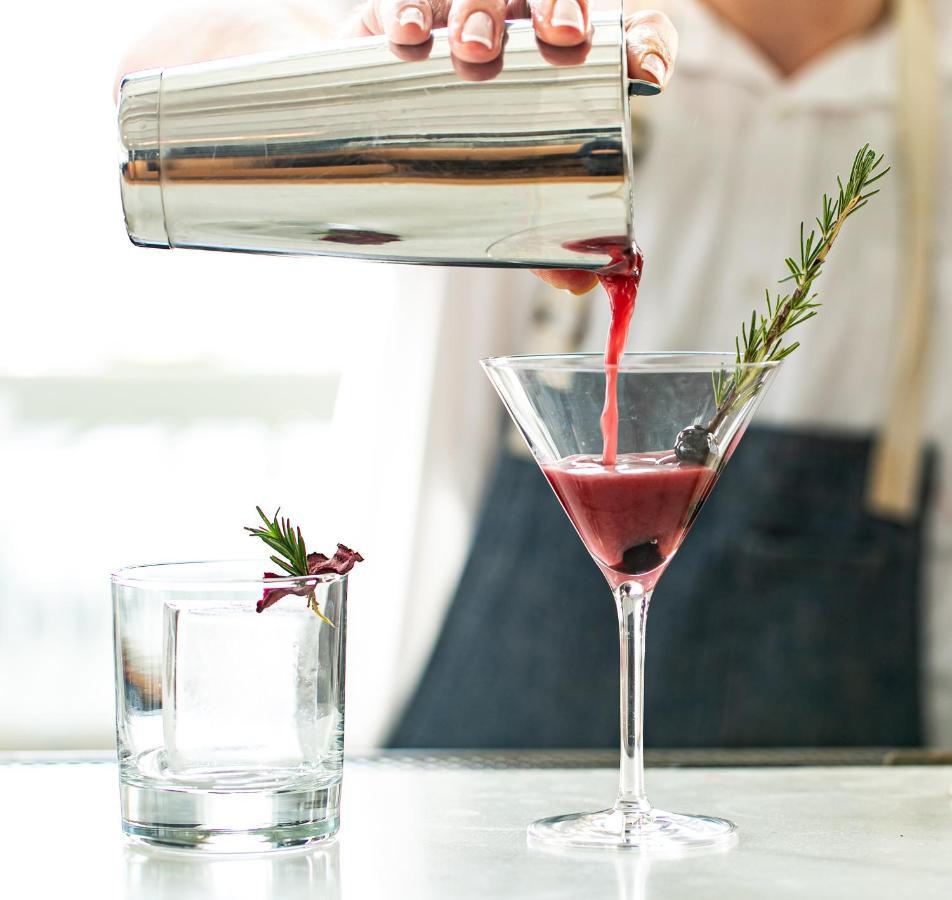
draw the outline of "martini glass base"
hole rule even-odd
[[[599,812],[571,814],[538,820],[528,827],[529,841],[568,848],[630,850],[678,854],[694,849],[728,845],[736,839],[736,826],[731,822],[720,818],[672,813],[654,809],[643,812],[624,812],[613,807]]]

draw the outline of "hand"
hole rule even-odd
[[[404,58],[413,55],[413,48],[424,49],[434,28],[447,27],[452,54],[462,77],[484,78],[496,72],[485,64],[498,60],[502,53],[506,19],[532,18],[540,42],[556,48],[580,48],[581,60],[589,38],[591,0],[417,0],[365,0],[345,27],[347,33],[361,36],[386,34],[394,46],[395,53]],[[662,89],[666,86],[674,66],[678,43],[677,31],[666,15],[655,11],[639,11],[627,15],[625,21],[629,77],[656,83]],[[580,270],[553,270],[535,272],[548,284],[580,294],[590,291],[598,283],[595,274]],[[478,73],[467,68],[474,65],[481,67]]]
[[[387,35],[396,48],[424,45],[428,41],[434,28],[448,27],[451,51],[456,58],[464,63],[483,64],[496,60],[501,55],[506,19],[532,18],[539,40],[554,47],[577,47],[586,43],[590,32],[590,0],[364,0],[344,29],[351,35]],[[677,33],[667,16],[660,12],[642,11],[627,15],[629,77],[655,82],[663,89],[673,68],[677,47]]]

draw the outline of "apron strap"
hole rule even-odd
[[[904,220],[900,273],[903,294],[890,395],[885,422],[875,442],[868,479],[866,503],[869,511],[879,516],[904,521],[912,519],[918,506],[923,462],[923,418],[927,388],[927,364],[933,284],[932,247],[938,148],[938,123],[940,117],[938,59],[934,26],[928,0],[894,0],[899,29],[901,86],[898,123],[905,177]]]

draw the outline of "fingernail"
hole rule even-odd
[[[655,96],[659,94],[662,89],[660,85],[652,81],[637,79],[633,79],[629,81],[628,92],[630,96]]]
[[[565,27],[572,28],[580,33],[584,31],[585,27],[584,15],[580,6],[576,0],[557,0],[552,9],[551,25],[557,27]]]
[[[493,50],[494,34],[494,25],[491,16],[485,12],[479,11],[470,15],[465,22],[461,34],[462,41],[468,43],[479,43],[489,50]]]
[[[639,60],[641,68],[650,74],[655,80],[659,86],[664,86],[667,75],[667,66],[663,58],[655,52],[647,52]]]
[[[419,8],[412,6],[407,6],[398,14],[398,25],[403,26],[414,25],[422,31],[426,29],[426,21],[423,13]]]

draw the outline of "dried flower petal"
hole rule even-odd
[[[257,603],[256,608],[256,612],[260,613],[271,606],[284,597],[293,594],[304,596],[310,592],[305,588],[301,589],[281,587],[283,588],[265,588],[262,597]],[[286,575],[281,575],[276,573],[266,572],[263,576],[265,580],[274,579],[286,578]]]
[[[330,558],[323,554],[317,553],[308,554],[307,558],[309,575],[331,574],[343,575],[351,571],[356,563],[363,561],[363,557],[358,552],[351,549],[342,544],[338,544],[334,557]]]
[[[362,562],[363,558],[359,553],[339,543],[334,556],[330,558],[323,554],[314,552],[307,555],[307,559],[309,574],[316,576],[328,574],[344,575],[351,571],[357,562]],[[256,610],[259,614],[272,606],[285,596],[293,595],[313,598],[314,584],[305,584],[295,587],[264,588],[263,595],[256,605]],[[264,580],[277,579],[287,579],[289,575],[269,572],[263,574]]]

